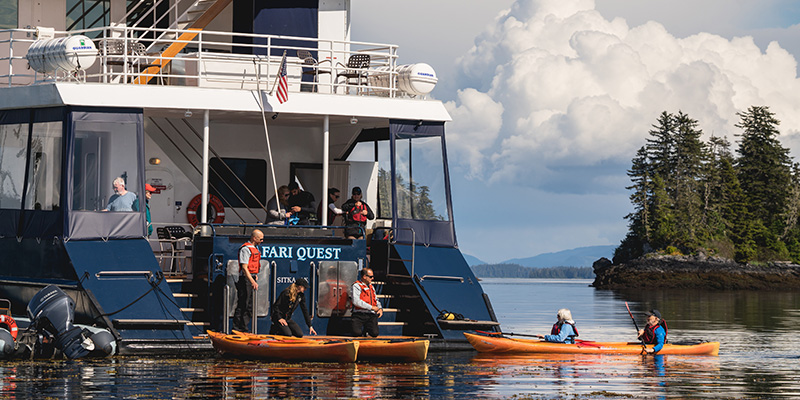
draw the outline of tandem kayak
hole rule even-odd
[[[364,337],[322,336],[312,336],[299,338],[276,335],[253,334],[234,331],[238,335],[245,336],[255,340],[262,339],[275,339],[298,342],[307,341],[345,341],[349,340],[359,342],[358,355],[357,360],[412,362],[424,361],[427,357],[430,340],[420,338],[404,336],[390,336],[374,338]]]
[[[221,353],[243,358],[283,361],[349,362],[355,362],[359,347],[359,342],[355,341],[327,340],[312,341],[306,340],[285,340],[277,338],[268,338],[260,339],[236,334],[228,335],[211,331],[207,331],[215,349]]]
[[[479,352],[504,354],[527,353],[561,353],[604,354],[642,354],[642,345],[638,342],[604,342],[580,341],[575,344],[554,343],[538,340],[510,338],[501,336],[492,336],[464,333],[469,343]],[[657,354],[684,355],[705,355],[718,356],[720,342],[704,342],[690,345],[666,344]],[[647,345],[649,349],[654,345]]]

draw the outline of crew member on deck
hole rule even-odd
[[[306,305],[304,292],[309,286],[307,280],[301,277],[281,292],[272,307],[272,324],[271,333],[281,335],[288,336],[303,337],[302,331],[297,323],[291,319],[295,310],[299,306],[311,334],[316,336],[316,332],[312,326],[312,320],[310,316]]]
[[[378,320],[383,314],[383,310],[381,304],[377,299],[377,295],[372,283],[374,279],[374,275],[372,269],[365,268],[360,271],[360,279],[353,284],[351,291],[352,315],[351,319],[353,336],[359,337],[368,335],[373,337],[377,337],[379,333]]]
[[[535,335],[538,337],[543,339],[548,342],[562,343],[575,344],[575,337],[578,336],[578,332],[573,319],[572,320],[571,311],[568,309],[564,308],[557,311],[557,322],[553,325],[550,335]]]
[[[260,270],[260,264],[261,256],[257,247],[263,240],[263,233],[257,229],[253,229],[251,236],[250,241],[245,243],[240,247],[239,254],[240,275],[237,285],[237,294],[238,299],[233,321],[233,329],[243,332],[249,332],[246,325],[252,316],[253,298],[253,291],[258,289],[257,276]]]
[[[645,352],[655,354],[661,350],[666,342],[667,332],[666,322],[662,318],[661,313],[657,310],[653,309],[648,312],[647,317],[647,324],[643,329],[639,330],[639,339],[641,340],[646,344],[655,344],[654,348],[646,348]]]

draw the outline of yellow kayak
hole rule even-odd
[[[300,338],[275,335],[256,335],[242,332],[234,331],[236,334],[254,339],[278,339],[286,341],[302,342],[305,341],[354,341],[359,342],[358,356],[358,360],[376,360],[406,362],[424,361],[427,357],[430,340],[405,336],[390,336],[374,338],[364,337],[322,336],[311,336]]]

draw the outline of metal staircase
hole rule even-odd
[[[167,0],[142,0],[130,6],[124,20],[119,23],[133,21],[129,27],[136,28],[144,28],[136,31],[139,37],[152,40],[147,48],[147,53],[161,52],[155,58],[154,62],[140,73],[133,83],[138,84],[147,84],[168,65],[175,56],[179,53],[230,4],[233,0],[193,0],[181,15],[171,21],[167,31],[161,31],[160,26],[164,26],[165,18],[169,21],[169,16],[177,13],[180,8],[186,5],[186,1],[175,1],[172,6],[164,10]],[[167,43],[169,43],[163,50],[159,49]]]

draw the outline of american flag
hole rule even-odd
[[[277,81],[278,87],[276,96],[280,104],[288,101],[288,84],[287,77],[286,56],[286,52],[284,51],[282,59],[280,66],[279,72],[278,83]]]

